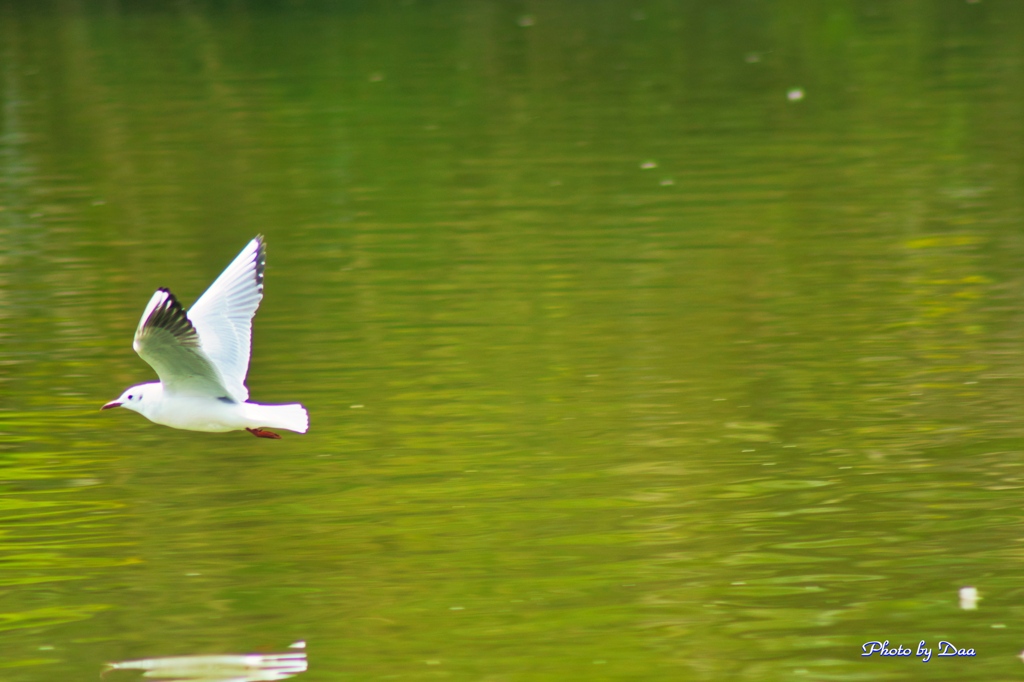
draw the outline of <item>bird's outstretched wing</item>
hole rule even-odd
[[[165,390],[170,393],[216,397],[233,397],[226,388],[218,371],[204,352],[195,328],[181,305],[168,289],[159,289],[152,297],[145,309],[133,341],[133,348],[157,373]]]
[[[262,299],[266,249],[263,237],[259,235],[249,242],[234,260],[188,311],[188,317],[197,332],[202,351],[216,369],[231,397],[241,403],[248,399],[248,391],[244,383],[250,360],[252,319]]]

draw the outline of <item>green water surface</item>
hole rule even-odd
[[[0,679],[9,682],[96,680],[108,661],[278,650],[305,639],[310,669],[295,680],[599,681],[1020,679],[1024,622],[1024,4],[1011,0],[916,2],[817,0],[568,0],[41,2],[0,1]],[[257,402],[303,402],[311,413],[311,432],[277,441],[172,430],[100,405],[154,374],[131,350],[132,333],[153,290],[164,285],[190,304],[255,233],[269,241],[265,299],[256,319],[249,389]],[[950,640],[974,658],[862,658],[860,646],[875,639],[911,647]],[[983,596],[976,611],[958,608],[957,590],[970,584]],[[114,671],[107,681],[139,680],[138,673]]]

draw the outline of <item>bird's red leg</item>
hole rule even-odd
[[[261,438],[277,439],[281,439],[281,436],[278,434],[269,430],[261,428],[246,428],[247,431],[251,433],[255,436]]]

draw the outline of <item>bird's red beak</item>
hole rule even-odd
[[[104,410],[119,407],[123,404],[116,401],[112,401],[102,406],[100,410]]]

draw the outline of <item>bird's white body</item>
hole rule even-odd
[[[133,345],[138,354],[157,371],[161,381],[130,387],[116,400],[106,404],[102,408],[123,407],[139,413],[156,423],[180,429],[208,432],[222,432],[245,429],[260,437],[279,438],[269,428],[280,428],[302,433],[308,430],[308,414],[301,404],[266,405],[249,402],[244,380],[248,369],[251,340],[251,320],[262,298],[265,246],[261,236],[251,241],[187,313],[168,290],[160,289],[152,297],[143,314]]]
[[[209,432],[225,432],[245,429],[280,428],[303,433],[308,429],[308,416],[304,408],[299,404],[279,405],[267,405],[248,402],[238,403],[228,399],[199,396],[185,396],[165,393],[160,381],[130,387],[118,400],[120,406],[137,412],[155,423],[179,429]]]

